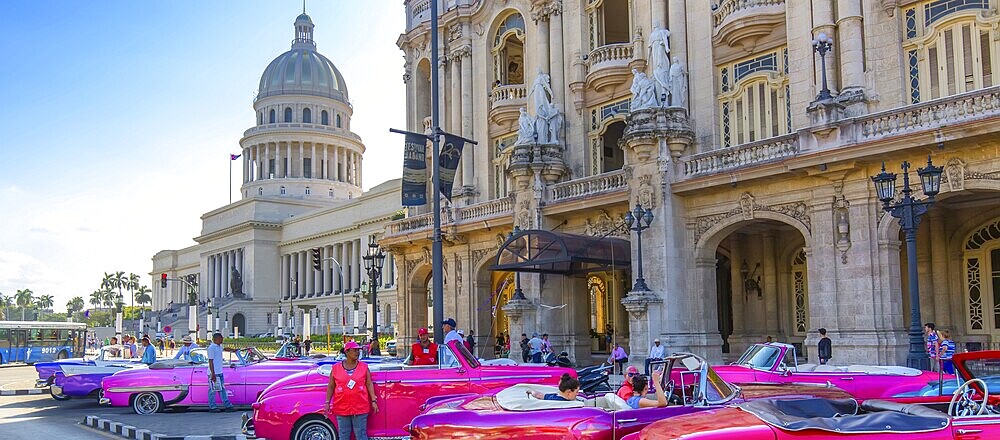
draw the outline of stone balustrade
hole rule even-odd
[[[795,156],[799,151],[798,135],[794,133],[727,148],[710,151],[692,156],[684,162],[684,172],[685,176],[691,177],[759,165]]]
[[[513,199],[506,197],[461,207],[442,208],[441,225],[455,224],[460,225],[464,223],[505,216],[512,217],[513,211]],[[391,222],[388,226],[388,236],[396,236],[426,230],[430,230],[433,226],[433,213],[426,213]]]
[[[244,133],[244,138],[255,134],[292,129],[299,131],[303,129],[312,130],[325,133],[335,134],[344,137],[354,139],[361,143],[361,138],[357,135],[348,130],[330,125],[315,124],[309,123],[274,123],[259,125],[247,129]]]
[[[482,219],[506,215],[512,215],[513,209],[513,200],[507,197],[497,199],[458,208],[457,218],[459,223],[467,221]]]
[[[388,225],[389,231],[389,235],[398,235],[425,229],[430,229],[433,225],[433,213],[427,213],[391,222]]]
[[[716,6],[713,12],[713,22],[716,27],[720,26],[725,20],[728,17],[734,13],[748,9],[761,6],[781,5],[786,2],[783,0],[724,0]]]
[[[554,202],[568,200],[580,197],[585,197],[614,192],[628,190],[628,185],[624,170],[614,171],[586,177],[556,184],[551,187],[550,199]]]
[[[411,29],[421,23],[430,19],[430,0],[414,0],[409,3],[409,10],[407,28]]]
[[[494,87],[491,96],[491,102],[493,107],[508,104],[523,104],[527,94],[527,90],[524,84],[514,84],[512,85],[503,85]]]
[[[906,134],[912,132],[938,128],[952,123],[967,122],[971,119],[1000,115],[1000,86],[987,88],[916,104],[904,107],[862,116],[855,119],[856,123],[860,129],[860,142],[884,137]]]
[[[622,43],[608,44],[597,48],[590,52],[587,60],[588,64],[588,68],[592,71],[608,65],[626,65],[633,60],[634,51],[633,45],[630,41],[629,43]]]

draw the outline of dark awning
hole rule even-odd
[[[630,242],[619,238],[586,236],[541,230],[526,230],[517,232],[500,247],[493,270],[520,272],[550,273],[567,275],[627,268],[631,265]]]

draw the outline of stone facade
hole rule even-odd
[[[1000,235],[992,225],[1000,218],[1000,160],[994,135],[1000,112],[1000,90],[992,73],[1000,69],[997,2],[964,2],[960,7],[941,9],[938,1],[862,1],[856,0],[691,2],[680,0],[441,0],[441,65],[430,66],[428,0],[407,0],[407,27],[397,42],[404,53],[408,127],[417,130],[429,124],[432,67],[441,75],[441,128],[480,141],[465,151],[454,203],[443,208],[445,313],[480,335],[487,354],[497,333],[510,332],[515,353],[520,333],[547,332],[557,350],[567,349],[580,363],[603,360],[612,340],[626,345],[633,361],[641,362],[653,338],[660,338],[670,350],[692,351],[716,360],[737,356],[748,344],[768,338],[801,345],[815,363],[816,328],[826,327],[834,341],[834,363],[904,363],[910,307],[899,225],[881,209],[870,180],[884,162],[893,171],[904,161],[923,167],[929,156],[946,170],[942,192],[917,231],[922,319],[951,330],[958,343],[986,346],[1000,341],[1000,283],[991,273],[1000,268]],[[514,227],[631,239],[633,261],[637,263],[636,235],[622,226],[622,215],[637,204],[654,212],[651,228],[643,232],[643,272],[649,291],[630,291],[638,268],[626,267],[586,275],[520,274],[526,300],[510,301],[516,276],[490,271],[499,248]],[[401,348],[429,318],[430,212],[420,207],[388,225],[381,241],[398,255]],[[630,110],[632,70],[651,74],[649,35],[668,27],[671,60],[689,73],[687,84],[661,107]],[[556,143],[527,142],[518,133],[520,108],[532,110],[538,73],[550,75],[551,98],[565,122]],[[822,32],[834,40],[824,71],[811,43]],[[824,78],[833,98],[818,100]]]

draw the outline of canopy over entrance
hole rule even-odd
[[[493,270],[520,272],[548,273],[568,275],[628,268],[631,264],[630,242],[622,239],[609,237],[595,237],[540,230],[525,230],[517,232],[500,247]]]

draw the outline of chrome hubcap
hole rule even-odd
[[[136,409],[138,409],[137,413],[146,414],[154,413],[157,408],[158,404],[156,396],[151,394],[140,394],[136,399]]]
[[[333,440],[332,432],[326,427],[319,423],[315,424],[311,424],[303,428],[300,432],[297,440]]]

